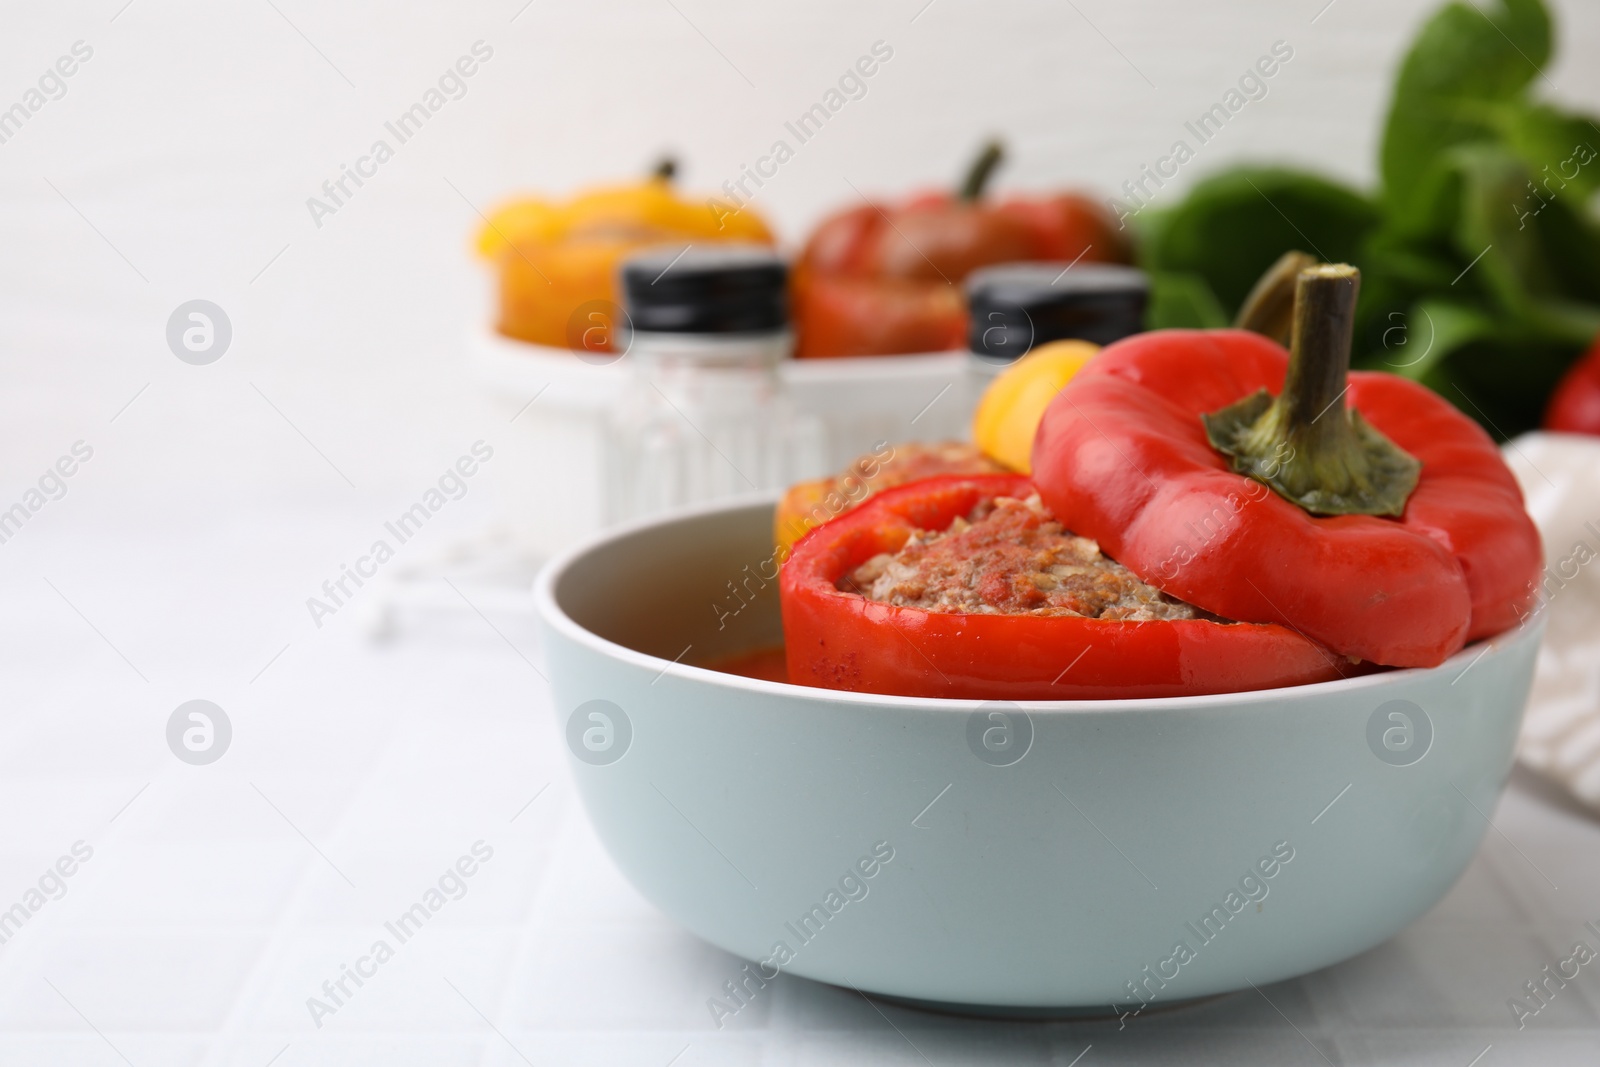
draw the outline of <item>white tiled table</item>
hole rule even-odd
[[[568,778],[540,679],[530,619],[498,611],[422,621],[389,645],[372,644],[348,614],[319,632],[295,614],[325,559],[288,536],[296,527],[340,528],[341,509],[172,515],[106,500],[104,514],[124,517],[115,539],[84,515],[14,556],[0,579],[8,704],[0,737],[0,908],[7,907],[79,838],[95,853],[0,952],[0,1064],[98,1065],[525,1064],[1046,1064],[1101,1063],[1426,1064],[1444,1067],[1593,1064],[1600,1059],[1600,972],[1588,968],[1519,1033],[1505,1002],[1600,915],[1600,828],[1518,775],[1466,877],[1439,907],[1388,944],[1333,969],[1262,990],[1128,1022],[1005,1024],[954,1019],[863,1000],[854,993],[787,977],[719,1032],[704,1005],[737,963],[674,927],[625,884],[592,835]],[[481,840],[495,851],[453,899],[318,1028],[305,1003],[358,958],[460,856]],[[240,602],[287,605],[253,629],[246,611],[209,622],[193,615],[202,598],[152,583],[149,573],[206,575],[205,545],[236,561]],[[199,696],[226,708],[236,731],[228,755],[209,767],[183,765],[165,747],[164,726],[174,706]]]
[[[1359,178],[1399,45],[1433,0],[1337,5],[1311,27],[1316,5],[1026,5],[1000,19],[976,4],[905,8],[824,2],[768,21],[726,5],[408,4],[377,20],[368,5],[115,3],[11,5],[4,39],[13,102],[50,59],[81,36],[97,58],[5,148],[0,174],[0,510],[81,438],[96,457],[0,551],[0,915],[80,839],[95,853],[0,951],[0,1067],[622,1064],[760,1064],[1157,1063],[1585,1065],[1600,1061],[1600,976],[1587,971],[1520,1033],[1504,1002],[1600,909],[1600,827],[1515,784],[1467,877],[1439,908],[1383,948],[1305,980],[1130,1023],[993,1024],[922,1014],[787,976],[719,1032],[704,1007],[734,962],[673,927],[622,882],[589,831],[564,769],[527,619],[485,608],[494,627],[469,611],[373,646],[348,610],[314,630],[302,604],[474,440],[513,432],[479,405],[457,342],[487,314],[481,277],[463,245],[481,210],[515,187],[559,191],[626,174],[659,145],[681,150],[694,188],[713,188],[880,32],[899,49],[892,78],[761,198],[789,240],[853,195],[841,174],[885,191],[928,181],[1004,114],[1017,151],[1014,188],[1113,187],[1281,31],[1297,46],[1296,69],[1205,164],[1284,155]],[[500,58],[335,220],[308,220],[304,200],[481,32]],[[306,1003],[480,838],[493,860],[319,1029]],[[235,326],[227,357],[202,368],[174,360],[162,333],[173,308],[197,296],[222,304]],[[210,767],[180,764],[163,736],[174,707],[196,697],[221,704],[236,731],[228,754]],[[1592,4],[1565,0],[1563,57],[1552,73],[1572,102],[1593,99]],[[487,520],[492,493],[475,487],[406,551],[432,550]],[[1088,18],[1125,43],[1162,90],[1150,96]],[[1103,114],[1067,128],[1053,102],[1082,96]],[[747,65],[763,87],[750,94],[706,44]],[[981,61],[952,79],[947,53]]]

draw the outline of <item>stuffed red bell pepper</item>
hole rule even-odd
[[[937,477],[888,490],[806,535],[786,562],[779,577],[789,676],[795,684],[905,696],[1014,700],[1155,697],[1243,691],[1329,680],[1354,671],[1350,663],[1282,625],[1226,622],[1166,595],[1101,554],[1095,543],[1064,529],[1041,504],[1029,479],[1016,474]]]
[[[1044,503],[1074,529],[1097,540],[1110,555],[1169,594],[1229,618],[1286,625],[1343,655],[1391,666],[1435,666],[1468,642],[1506,630],[1527,614],[1541,562],[1540,542],[1515,481],[1494,443],[1473,421],[1420,384],[1381,372],[1348,372],[1358,273],[1345,265],[1322,265],[1298,274],[1291,353],[1263,337],[1241,331],[1158,331],[1109,346],[1070,382],[1047,410],[1035,439],[1032,470]]]
[[[816,358],[930,352],[965,347],[968,314],[960,284],[974,269],[999,263],[1047,260],[1126,263],[1132,256],[1127,242],[1103,207],[1086,196],[1066,193],[1037,197],[984,198],[984,187],[1003,157],[1001,146],[992,142],[974,162],[959,192],[927,192],[900,203],[859,203],[822,221],[802,250],[791,278],[798,358]]]

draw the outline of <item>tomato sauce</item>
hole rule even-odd
[[[788,683],[788,678],[785,648],[780,645],[718,658],[699,664],[705,668],[735,675],[763,680]]]

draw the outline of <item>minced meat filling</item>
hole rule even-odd
[[[838,582],[839,590],[858,593],[873,601],[934,612],[1051,616],[1066,615],[1112,620],[1143,621],[1207,617],[1199,609],[1170,597],[1136,577],[1126,567],[1102,555],[1096,542],[1065,530],[1034,495],[1025,500],[999,496],[979,502],[965,517],[957,517],[945,531],[916,531],[899,552],[878,554]]]

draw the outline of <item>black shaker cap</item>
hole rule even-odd
[[[787,286],[788,266],[771,248],[750,244],[723,243],[700,245],[669,245],[643,251],[627,258],[620,268],[622,294],[633,330],[648,332],[723,334],[773,331],[785,328],[788,322]]]
[[[969,348],[988,363],[1014,362],[1035,346],[1062,339],[1082,339],[1102,346],[1140,331],[1149,289],[1145,274],[1136,268],[1108,264],[1022,263],[987,267],[971,274],[965,285],[969,311]]]

